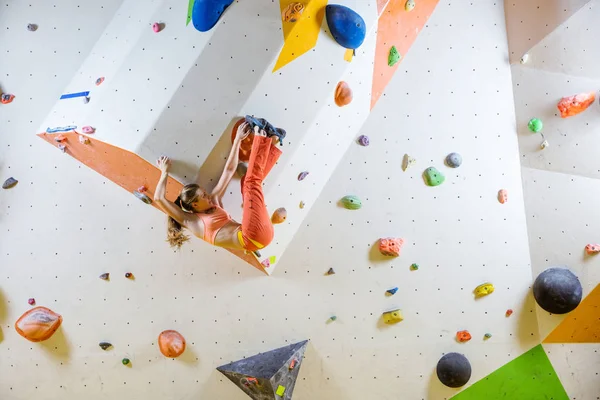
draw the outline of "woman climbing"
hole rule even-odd
[[[190,238],[181,231],[183,227],[187,228],[191,233],[209,243],[220,247],[256,251],[265,247],[272,241],[274,232],[265,204],[262,188],[263,181],[277,161],[282,151],[275,146],[281,136],[270,130],[266,132],[255,125],[252,146],[247,171],[241,182],[243,202],[243,215],[241,224],[235,221],[231,217],[222,207],[222,197],[237,168],[240,144],[252,132],[251,125],[245,122],[238,127],[234,141],[222,175],[213,191],[209,194],[197,184],[186,184],[173,204],[165,198],[170,161],[168,157],[162,156],[157,162],[162,173],[156,189],[154,199],[158,206],[169,216],[168,225],[168,241],[172,247],[179,247]]]

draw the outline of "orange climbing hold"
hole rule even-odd
[[[501,204],[505,204],[507,202],[508,198],[507,190],[503,189],[501,189],[498,193],[498,200]]]
[[[351,89],[347,83],[341,80],[337,85],[335,91],[335,103],[340,107],[345,106],[351,103],[353,99],[353,94]]]
[[[400,255],[401,248],[404,243],[404,240],[400,238],[381,238],[379,242],[379,250],[382,255],[388,256],[392,256],[396,257]]]
[[[186,341],[184,337],[178,332],[173,330],[167,330],[160,333],[158,340],[159,349],[164,356],[170,358],[174,358],[178,357],[185,351],[186,345]]]
[[[462,330],[464,331],[458,331],[456,334],[456,339],[457,341],[462,343],[467,342],[472,338],[471,334],[466,330]]]
[[[278,208],[273,214],[271,218],[271,222],[274,224],[280,224],[284,222],[287,218],[287,210],[284,208]]]
[[[16,321],[15,326],[16,331],[23,337],[32,342],[38,342],[47,340],[53,335],[60,326],[62,322],[62,316],[45,307],[35,307],[25,313]]]
[[[588,255],[591,255],[596,254],[600,252],[600,244],[588,244],[587,246],[586,244],[585,250]]]
[[[304,4],[300,3],[291,3],[283,10],[282,14],[282,18],[284,22],[296,22],[301,16],[304,10]]]
[[[582,93],[575,95],[567,97],[562,98],[559,102],[557,106],[560,112],[562,118],[574,116],[586,110],[595,100],[595,92],[590,92],[588,93]]]

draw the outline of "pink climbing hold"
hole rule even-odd
[[[140,186],[137,190],[138,192],[143,193],[147,191],[147,187],[144,185]]]
[[[156,22],[152,24],[152,28],[155,33],[156,33],[160,32],[161,28],[160,24],[157,22]]]
[[[33,306],[33,304],[34,306],[36,302],[34,298],[29,298],[28,300],[28,304]]]
[[[404,240],[400,238],[381,238],[379,241],[379,250],[383,256],[391,256],[396,257],[400,255],[401,248],[404,243]]]
[[[591,255],[596,254],[600,252],[600,244],[588,244],[587,246],[586,244],[585,250],[588,255]]]
[[[60,134],[58,135],[53,139],[57,142],[60,143],[64,142],[67,138],[64,135]]]
[[[498,193],[498,201],[503,204],[505,204],[506,203],[508,199],[507,196],[507,192],[505,189],[501,189]]]
[[[96,129],[90,126],[85,126],[83,127],[82,128],[82,133],[89,134],[94,134]]]
[[[95,82],[96,86],[98,86],[102,84],[104,82],[105,78],[104,77],[100,77],[98,78],[97,78]]]

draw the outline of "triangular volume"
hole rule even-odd
[[[510,399],[539,399],[570,400],[550,362],[542,346],[538,345],[519,357],[501,367],[483,379],[477,382],[452,398],[452,400]]]
[[[600,343],[600,283],[586,296],[579,306],[566,317],[550,334],[544,341],[544,343]]]
[[[230,363],[216,368],[253,399],[258,400],[274,399],[279,400],[290,400],[291,398],[302,360],[308,341],[297,343]]]

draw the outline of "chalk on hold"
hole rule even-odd
[[[407,0],[405,4],[405,10],[408,12],[412,11],[415,7],[416,5],[415,0]]]
[[[160,24],[157,22],[156,22],[152,24],[152,30],[156,33],[157,33],[161,31],[161,24]]]
[[[17,180],[12,177],[8,177],[10,178],[6,179],[2,186],[3,189],[9,189],[14,187],[18,184],[18,180]]]
[[[360,135],[358,139],[358,143],[362,146],[367,147],[365,146],[369,146],[370,142],[369,137],[365,135]]]
[[[34,306],[36,302],[34,298],[29,298],[28,300],[28,304],[33,306],[33,304]]]
[[[122,364],[126,366],[130,364],[130,360],[127,358],[123,358],[122,360]]]
[[[588,244],[585,246],[585,250],[588,255],[591,255],[596,254],[600,252],[600,244]]]
[[[383,316],[383,321],[387,324],[394,324],[403,321],[404,318],[400,309],[398,309],[389,311],[383,313],[382,318]]]
[[[171,358],[175,358],[180,356],[185,351],[186,347],[186,341],[184,337],[178,332],[174,330],[166,330],[161,332],[158,338],[158,343],[160,351],[165,357]]]
[[[391,46],[388,57],[388,66],[392,67],[399,62],[401,58],[400,54],[395,46]]]
[[[95,128],[91,126],[85,126],[80,129],[82,129],[82,133],[87,134],[94,134],[95,132]]]
[[[530,57],[528,53],[526,53],[521,57],[520,62],[521,64],[525,64],[529,61],[529,57]]]
[[[439,380],[443,385],[453,388],[463,387],[469,380],[472,372],[470,363],[464,355],[457,353],[448,353],[439,360],[436,368],[436,372]]]
[[[538,118],[532,118],[528,123],[528,127],[531,132],[535,133],[539,133],[543,128],[543,122]]]
[[[595,92],[588,92],[562,98],[557,105],[561,118],[565,118],[574,116],[586,110],[595,100]]]
[[[233,0],[195,0],[192,10],[192,19],[194,27],[201,32],[206,32],[214,27],[224,12],[233,2]]]
[[[341,203],[344,208],[351,210],[357,210],[361,208],[362,207],[362,203],[360,199],[356,196],[352,195],[346,195],[348,196],[344,196],[341,200]]]
[[[507,190],[505,189],[500,189],[497,196],[498,200],[501,204],[505,204],[507,202],[508,198]]]
[[[30,23],[27,26],[27,30],[31,32],[35,32],[38,28],[38,26],[36,24]]]
[[[445,178],[443,174],[434,167],[429,167],[424,171],[423,176],[425,181],[428,186],[432,186],[432,187],[441,185],[445,180]]]
[[[12,94],[1,94],[0,97],[0,103],[3,104],[8,104],[12,102],[14,100],[15,96]]]
[[[326,273],[326,275],[331,275],[335,274],[335,272],[333,268],[329,268],[329,269]]]
[[[402,167],[403,171],[405,171],[412,166],[416,164],[416,159],[412,157],[407,154],[405,154],[403,158]]]
[[[95,84],[97,86],[101,85],[104,81],[105,79],[104,77],[100,77],[96,79]]]
[[[494,292],[494,285],[491,283],[487,282],[480,285],[475,288],[473,294],[477,297],[481,297],[486,296]]]
[[[347,105],[351,103],[353,99],[353,93],[351,89],[347,83],[341,80],[337,85],[335,91],[334,100],[337,106],[342,107]]]
[[[386,294],[390,295],[390,296],[395,294],[398,290],[398,287],[396,287],[386,290]]]
[[[362,17],[357,13],[351,9],[345,6],[334,4],[326,5],[326,18],[331,34],[338,44],[348,49],[357,49],[364,41],[366,34],[366,25]]]
[[[540,149],[542,149],[542,150],[548,147],[549,147],[549,142],[546,140],[544,140],[540,145]]]
[[[275,210],[271,218],[271,222],[274,224],[280,224],[284,222],[287,218],[287,211],[286,209],[282,207]]]
[[[458,168],[462,163],[462,157],[460,154],[456,153],[452,153],[448,154],[445,160],[446,161],[446,165],[452,168]]]
[[[461,343],[463,343],[471,340],[472,336],[471,335],[467,330],[462,330],[464,331],[458,331],[456,334],[456,340]]]
[[[135,197],[147,204],[152,204],[152,200],[150,197],[143,193],[140,193],[140,192],[136,190],[132,192],[135,196]]]
[[[109,280],[110,274],[108,273],[104,273],[100,275],[99,278],[103,280]]]
[[[576,275],[568,269],[555,267],[544,270],[535,280],[533,287],[533,291],[534,297],[539,306],[546,311],[555,314],[565,314],[575,309],[581,301],[582,297],[582,287],[580,282]]]
[[[102,350],[106,350],[113,346],[112,345],[112,344],[108,342],[101,342],[100,341],[99,346]]]
[[[401,238],[381,238],[379,241],[379,250],[382,255],[396,257],[400,255],[401,248],[405,241]]]
[[[302,3],[295,2],[290,4],[283,10],[282,15],[282,21],[287,22],[294,23],[300,19],[305,7]]]
[[[62,322],[62,316],[45,307],[35,307],[26,312],[16,321],[15,326],[16,331],[23,337],[32,342],[38,342],[47,340],[53,335],[60,326]]]
[[[300,181],[301,181],[305,179],[309,174],[309,172],[308,171],[304,171],[300,173],[297,178],[299,182]]]

